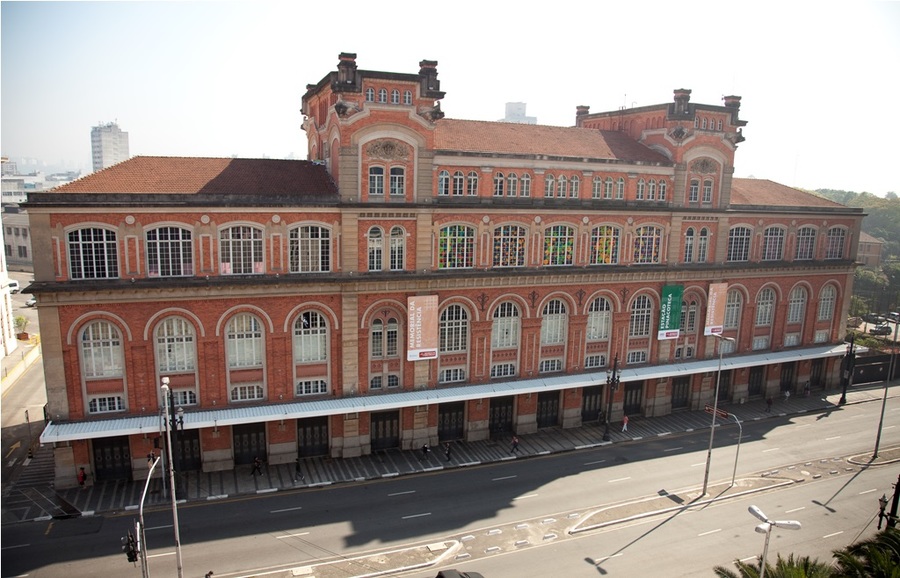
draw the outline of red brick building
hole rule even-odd
[[[302,96],[310,161],[137,157],[28,200],[50,419],[41,441],[55,446],[58,484],[67,485],[82,466],[99,479],[145,477],[147,455],[160,435],[161,381],[169,381],[175,405],[183,411],[179,467],[208,471],[230,469],[259,455],[276,464],[311,455],[353,456],[379,449],[528,432],[545,427],[572,427],[603,418],[608,399],[607,375],[615,363],[621,383],[609,405],[613,421],[627,415],[658,416],[712,402],[721,358],[720,402],[739,403],[811,383],[814,388],[836,384],[862,213],[774,182],[733,178],[735,151],[743,139],[738,96],[725,97],[723,106],[690,103],[690,90],[676,90],[673,103],[593,114],[578,106],[573,128],[444,119],[436,61],[421,61],[418,74],[359,70],[353,54],[342,54],[337,68]],[[718,309],[710,307],[711,286],[720,288]]]

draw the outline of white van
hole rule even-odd
[[[8,286],[11,294],[14,294],[19,292],[20,288],[19,282],[16,280],[9,280]]]

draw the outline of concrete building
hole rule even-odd
[[[129,159],[129,148],[128,133],[121,130],[116,123],[112,122],[92,127],[91,134],[92,166],[95,172]]]
[[[520,102],[512,102],[510,103],[506,103],[505,111],[506,111],[505,117],[500,121],[503,122],[525,124],[537,124],[537,118],[526,115],[527,104]]]
[[[43,350],[50,421],[40,440],[55,445],[58,486],[71,485],[80,466],[99,479],[146,477],[148,453],[160,435],[161,382],[168,383],[180,415],[174,461],[180,469],[228,470],[262,455],[275,464],[306,456],[350,457],[386,448],[508,435],[629,415],[659,416],[712,403],[740,403],[811,385],[815,388],[837,384],[862,212],[771,181],[733,178],[736,150],[743,138],[739,96],[725,96],[724,105],[691,103],[689,90],[677,90],[671,103],[598,113],[577,106],[574,128],[445,119],[436,61],[422,60],[415,74],[358,69],[355,54],[343,53],[335,70],[309,86],[302,100],[309,161],[139,157],[28,199]]]
[[[858,251],[858,261],[868,267],[876,268],[881,266],[882,262],[884,247],[884,241],[864,232],[860,232],[860,237]]]

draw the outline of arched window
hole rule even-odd
[[[546,174],[545,177],[545,198],[551,198],[555,196],[556,187],[556,183],[555,178],[552,174]]]
[[[378,97],[379,103],[387,103],[388,94],[386,89],[385,88],[381,88],[378,92]]]
[[[451,225],[442,228],[439,233],[438,246],[438,269],[447,269],[470,268],[474,266],[474,248],[475,232],[474,228],[464,225]]]
[[[373,88],[370,87],[366,89],[365,94],[365,100],[368,102],[374,102],[375,98],[375,92]]]
[[[313,225],[305,225],[290,229],[289,235],[289,269],[291,273],[324,272],[330,271],[331,241],[329,228]]]
[[[498,197],[504,196],[504,190],[505,178],[503,173],[495,173],[493,179],[493,196]]]
[[[770,261],[781,260],[783,257],[784,239],[785,233],[784,229],[779,227],[769,227],[764,230],[763,237],[763,261]]]
[[[818,307],[817,316],[818,321],[828,321],[832,320],[834,316],[837,293],[833,285],[827,285],[821,290]]]
[[[692,334],[697,332],[697,317],[698,305],[697,300],[693,299],[689,301],[684,300],[682,303],[680,321],[680,331],[685,334]]]
[[[172,316],[164,319],[156,328],[156,356],[157,368],[160,374],[191,372],[196,369],[196,352],[194,326],[182,317]]]
[[[571,177],[570,185],[569,198],[579,198],[580,194],[580,180],[578,176]]]
[[[373,166],[369,168],[368,186],[369,185],[368,195],[372,196],[383,196],[385,184],[384,181],[384,167]]]
[[[748,261],[751,241],[751,231],[748,227],[733,227],[729,232],[727,259],[730,262],[743,262]]]
[[[123,352],[119,330],[110,322],[99,320],[87,325],[82,333],[80,342],[82,361],[82,374],[85,379],[110,378],[123,377]]]
[[[815,247],[817,234],[815,228],[806,226],[799,229],[797,233],[797,244],[795,256],[795,260],[812,260],[815,255]]]
[[[684,243],[683,263],[689,263],[693,262],[693,254],[694,248],[695,232],[692,227],[685,230]]]
[[[592,183],[592,199],[601,199],[603,192],[603,182],[601,177],[598,176],[593,178]]]
[[[787,323],[792,324],[801,323],[805,315],[807,300],[807,292],[805,288],[801,286],[794,287],[789,296]]]
[[[251,226],[233,226],[220,230],[219,235],[219,244],[220,272],[225,275],[254,274],[264,274],[263,251],[263,236],[262,229]]]
[[[439,325],[439,341],[440,353],[447,353],[464,352],[468,351],[469,318],[466,309],[460,305],[454,304],[444,309],[441,315]]]
[[[625,179],[620,177],[617,182],[615,198],[618,200],[623,200],[625,195]]]
[[[542,313],[541,328],[541,345],[552,345],[565,343],[567,334],[567,312],[565,304],[561,300],[555,299],[548,302],[545,306]]]
[[[772,288],[764,288],[757,295],[756,326],[770,326],[774,320],[775,293]]]
[[[411,105],[412,103],[412,92],[408,90],[405,90],[403,96],[403,104],[406,105]]]
[[[526,228],[515,225],[503,225],[494,229],[493,238],[493,267],[520,267],[525,266]]]
[[[521,180],[521,197],[531,197],[531,176],[527,173],[522,175]]]
[[[637,184],[636,199],[639,200],[644,200],[646,185],[645,179],[639,179]]]
[[[467,196],[478,196],[478,174],[474,171],[470,171],[467,176]]]
[[[381,271],[383,268],[383,231],[378,227],[373,227],[369,229],[367,237],[368,267],[368,271]]]
[[[606,265],[613,264],[619,263],[619,251],[620,229],[616,227],[608,225],[602,225],[592,229],[591,234],[591,261],[591,265],[602,264]]]
[[[190,230],[182,227],[159,227],[147,231],[146,236],[147,268],[150,277],[160,276],[165,277],[193,275],[192,256],[192,235]]]
[[[712,199],[713,181],[708,179],[703,181],[703,194],[702,203],[711,203]]]
[[[405,196],[405,169],[402,167],[392,167],[390,170],[390,196]]]
[[[548,266],[560,266],[573,264],[574,247],[574,228],[563,225],[556,225],[546,228],[544,234],[544,246],[543,265]]]
[[[693,179],[690,181],[688,201],[694,203],[699,202],[699,191],[700,183],[698,179]]]
[[[830,260],[843,259],[845,251],[845,246],[846,230],[838,227],[833,227],[828,230],[827,237],[826,253],[825,258]]]
[[[86,228],[69,232],[67,236],[68,243],[70,274],[70,279],[84,279],[117,278],[119,274],[118,269],[116,232],[99,228]]]
[[[558,180],[557,192],[559,198],[564,198],[568,196],[568,179],[564,176],[560,176]]]
[[[399,271],[405,269],[405,248],[406,234],[402,227],[396,226],[391,228],[390,237],[390,260],[389,267],[391,271]]]
[[[447,170],[443,170],[439,172],[438,181],[438,196],[449,196],[450,192],[450,174]]]
[[[298,316],[293,326],[293,355],[295,364],[306,363],[319,363],[328,361],[328,328],[325,318],[316,311],[305,311]]]
[[[705,263],[708,257],[709,237],[709,232],[707,228],[701,228],[699,234],[697,242],[697,257],[696,261],[699,263]]]
[[[608,340],[611,332],[612,311],[611,306],[608,300],[602,297],[599,297],[593,300],[589,308],[589,312],[587,322],[587,341],[595,341]]]
[[[509,173],[507,176],[507,195],[510,197],[514,197],[518,195],[518,178],[516,173]]]
[[[608,200],[613,198],[613,194],[614,182],[611,177],[607,177],[605,181],[604,186],[603,198]]]
[[[464,191],[465,179],[463,173],[460,171],[455,171],[453,177],[453,183],[452,194],[455,196],[462,196]]]
[[[658,196],[658,200],[662,201],[666,200],[667,190],[667,182],[661,179],[658,184],[659,185]]]
[[[645,295],[639,295],[633,301],[630,315],[629,332],[629,337],[646,337],[650,335],[650,331],[652,315],[652,301]]]
[[[648,194],[647,196],[648,200],[656,200],[657,183],[655,180],[651,179],[648,184]]]
[[[263,363],[263,344],[261,324],[255,316],[248,313],[241,313],[232,317],[227,326],[226,335],[228,368],[237,368],[262,367]]]
[[[370,338],[371,352],[371,357],[378,359],[398,357],[399,347],[399,324],[396,318],[391,317],[386,320],[376,319],[372,323]]]
[[[511,302],[503,302],[495,310],[493,315],[491,345],[492,349],[502,349],[517,348],[519,340],[519,329],[520,327],[518,306]]]
[[[394,88],[391,92],[391,103],[394,104],[400,104],[400,94],[399,90],[395,89]]]
[[[743,298],[740,291],[732,289],[727,291],[725,311],[724,324],[724,329],[737,329],[741,318],[743,303]]]
[[[655,264],[660,262],[661,254],[662,228],[654,226],[643,226],[636,229],[634,234],[633,255],[632,261],[636,264]]]

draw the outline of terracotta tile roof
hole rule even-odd
[[[663,155],[634,141],[620,132],[581,128],[451,119],[441,119],[435,125],[435,149],[442,150],[481,153],[491,153],[552,156],[649,162],[671,165],[670,161]]]
[[[740,178],[734,178],[732,185],[731,205],[739,205],[760,206],[825,208],[850,210],[848,207],[805,191],[764,179]]]
[[[52,193],[182,194],[238,195],[255,196],[337,196],[336,187],[324,167],[307,161],[263,159],[172,157],[157,157],[137,156],[54,189]]]

